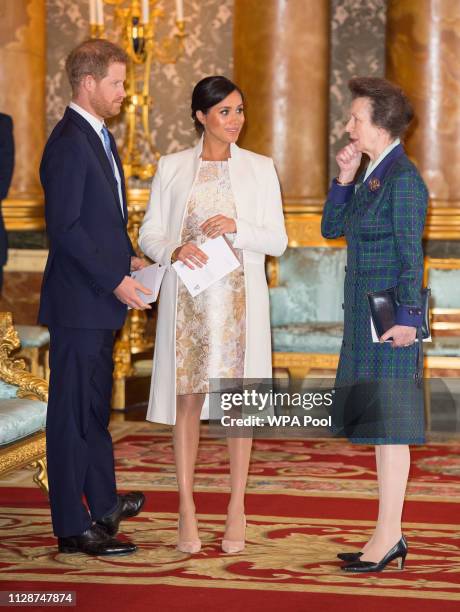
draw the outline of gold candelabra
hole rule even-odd
[[[115,26],[121,30],[121,45],[128,55],[130,59],[127,69],[126,97],[123,108],[123,117],[125,125],[125,136],[121,155],[126,180],[133,176],[146,181],[153,177],[160,154],[156,149],[152,139],[150,127],[150,111],[153,105],[151,93],[151,78],[152,65],[156,62],[163,64],[175,63],[184,51],[185,25],[183,14],[183,0],[176,0],[176,30],[173,36],[166,36],[160,40],[156,39],[158,21],[165,16],[164,9],[159,6],[159,0],[90,0],[90,29],[92,37],[103,37],[105,33],[104,22],[104,5],[114,7]],[[146,152],[150,159],[143,162]]]
[[[160,40],[156,38],[158,21],[164,17],[164,11],[159,5],[161,0],[90,0],[90,32],[92,37],[101,38],[105,36],[104,7],[114,9],[115,30],[121,31],[121,45],[130,58],[127,68],[126,98],[123,107],[122,119],[125,126],[124,141],[121,156],[126,180],[132,177],[147,181],[153,177],[160,154],[156,149],[151,136],[149,120],[150,111],[153,105],[151,93],[151,66],[156,62],[163,64],[176,62],[184,51],[185,26],[183,10],[183,0],[175,0],[176,10],[176,30],[173,36],[165,37]],[[146,312],[132,309],[117,337],[114,348],[114,385],[112,405],[115,409],[125,409],[126,378],[134,374],[132,359],[133,354],[141,355],[153,347],[153,336],[146,333],[148,321]],[[137,250],[137,237],[148,200],[148,191],[143,189],[129,189],[128,194],[128,230],[133,246]]]

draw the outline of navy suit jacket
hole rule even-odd
[[[13,127],[12,118],[8,115],[0,113],[0,202],[6,199],[12,178],[14,165],[14,150]],[[7,235],[2,216],[0,212],[0,266],[3,266],[7,260]]]
[[[78,113],[68,107],[61,121],[56,125],[45,147],[40,168],[40,176],[45,194],[45,207],[46,227],[49,240],[49,254],[42,283],[39,322],[47,325],[91,329],[119,329],[124,323],[127,307],[116,298],[113,291],[130,271],[130,258],[135,254],[127,232],[127,211],[125,187],[122,168],[113,137],[110,135],[112,151],[122,179],[123,206],[124,216],[121,211],[116,181],[101,140],[91,125]]]

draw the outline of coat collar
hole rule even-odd
[[[197,144],[193,148],[193,152],[194,158],[198,163],[200,160],[203,148],[204,140],[204,134],[202,134]],[[236,144],[232,143],[230,145],[230,156],[229,161],[239,156],[241,150]]]
[[[375,194],[379,192],[386,176],[398,158],[405,154],[403,146],[399,143],[395,148],[391,150],[377,166],[373,170],[365,182],[367,190]]]

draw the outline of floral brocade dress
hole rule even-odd
[[[180,395],[196,393],[207,393],[209,389],[209,378],[244,378],[244,368],[246,325],[245,284],[242,250],[235,248],[235,253],[242,265],[195,297],[191,296],[183,283],[178,281],[177,315],[176,320],[176,393]],[[219,214],[234,218],[236,214],[235,204],[230,181],[228,162],[216,161],[202,161],[193,189],[188,202],[181,235],[182,243],[193,241],[198,246],[208,238],[202,233],[200,225],[213,216]],[[231,244],[235,238],[235,234],[225,234]]]

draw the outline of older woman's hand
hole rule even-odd
[[[227,217],[221,214],[212,217],[208,219],[200,226],[204,234],[210,238],[216,238],[226,233],[235,233],[237,230],[235,219]]]
[[[392,347],[395,348],[403,347],[407,347],[411,345],[415,342],[416,334],[416,328],[411,326],[395,325],[388,330],[380,339],[380,342],[384,342],[392,337]]]
[[[339,176],[338,178],[339,182],[344,183],[352,182],[359,167],[361,162],[362,154],[353,142],[352,142],[340,150],[336,156],[336,160],[340,170]]]
[[[188,267],[193,270],[196,266],[200,268],[208,262],[208,256],[192,242],[188,242],[176,249],[173,253],[171,258],[172,262],[179,261],[183,262]]]

